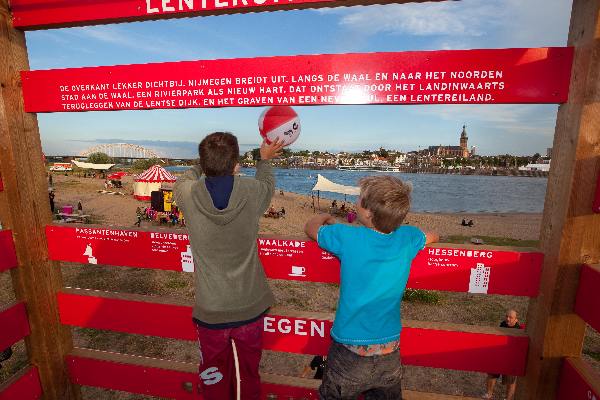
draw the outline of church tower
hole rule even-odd
[[[463,129],[461,133],[460,140],[460,146],[462,150],[462,157],[469,157],[468,140],[468,138],[466,130],[466,125],[463,125]]]

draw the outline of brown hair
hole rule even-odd
[[[405,183],[401,180],[392,176],[387,175],[364,177],[359,182],[361,189],[360,205],[371,212],[373,225],[379,231],[386,233],[390,233],[400,226],[408,213],[410,206],[410,195],[412,188],[410,184]]]
[[[234,171],[235,167],[239,160],[239,147],[237,139],[234,135],[228,132],[214,132],[205,137],[199,144],[200,165],[206,176],[219,176],[232,175]]]

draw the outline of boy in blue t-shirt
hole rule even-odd
[[[365,399],[402,399],[400,351],[401,312],[400,305],[408,278],[412,260],[425,245],[438,240],[437,234],[426,234],[414,226],[401,225],[409,210],[411,186],[392,176],[383,175],[363,178],[360,182],[361,193],[356,205],[358,217],[363,226],[340,225],[330,214],[317,215],[307,222],[304,231],[324,249],[336,255],[341,261],[341,275],[340,294],[335,319],[331,332],[332,342],[328,356],[328,365],[319,391],[321,399],[353,399],[364,393]]]

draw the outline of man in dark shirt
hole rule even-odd
[[[502,375],[502,382],[506,387],[506,400],[513,400],[514,398],[516,387],[516,376]],[[520,329],[517,312],[513,309],[507,311],[505,318],[506,319],[501,322],[500,327],[505,328],[511,328]],[[486,399],[492,399],[495,385],[497,380],[500,376],[500,374],[488,374],[486,384],[487,391],[483,398]]]

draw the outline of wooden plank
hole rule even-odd
[[[409,288],[510,295],[533,297],[537,295],[543,255],[534,249],[503,247],[485,247],[443,244],[437,244],[420,252],[413,262],[408,282]],[[118,229],[91,226],[73,227],[51,225],[46,228],[50,256],[52,260],[73,262],[185,271],[193,271],[193,260],[186,231],[151,231]],[[320,249],[316,243],[305,239],[260,237],[258,241],[258,252],[268,278],[313,282],[339,283],[339,259]],[[300,268],[302,274],[293,274],[294,268]]]
[[[404,321],[401,341],[403,362],[408,365],[417,365],[441,368],[523,375],[528,344],[528,338],[524,332],[512,329],[477,327],[452,324]],[[139,295],[123,294],[77,289],[68,289],[58,295],[62,322],[67,325],[137,334],[150,335],[185,340],[197,340],[191,319],[192,311],[191,305],[185,305],[180,301],[168,302],[165,298],[158,304],[153,297]],[[332,325],[332,314],[272,310],[264,319],[264,348],[269,350],[307,354],[326,354],[330,343],[329,331]]]
[[[30,329],[27,317],[26,309],[24,303],[13,303],[11,304],[0,307],[0,325],[2,328],[0,331],[0,349],[5,349],[11,346],[15,343],[23,339],[30,334]]]
[[[17,266],[17,262],[13,238],[11,230],[0,230],[0,272],[8,270],[13,268]]]
[[[190,393],[184,389],[184,383],[193,388],[198,384],[198,366],[194,364],[178,362],[86,349],[76,348],[67,358],[71,379],[78,384],[152,395],[175,399],[190,399],[197,398],[194,393]],[[292,398],[299,399],[318,399],[317,390],[321,380],[310,379],[262,373],[262,400],[269,395],[274,395],[284,399]],[[403,399],[408,400],[475,400],[469,397],[444,395],[411,391],[403,391]]]
[[[314,8],[397,3],[421,2],[433,0],[379,0],[375,1],[365,0],[291,0],[281,3],[276,0],[231,1],[227,0],[191,1],[145,0],[123,0],[110,2],[83,0],[62,0],[58,2],[50,0],[11,0],[14,27],[27,30],[124,22],[228,14]]]
[[[591,365],[579,358],[568,358],[564,360],[560,377],[557,400],[571,400],[575,399],[590,400],[595,400],[600,398],[600,376],[597,371],[593,369]]]
[[[593,204],[592,207],[593,212],[598,213],[600,213],[600,172],[598,175],[598,180],[596,186],[596,191]]]
[[[41,398],[42,394],[38,371],[36,367],[27,367],[7,380],[7,381],[0,385],[0,400],[36,400]]]
[[[579,283],[579,287],[577,292],[574,310],[584,321],[597,331],[600,331],[600,300],[598,296],[598,292],[600,289],[600,265],[582,265]]]
[[[590,206],[593,202],[600,165],[600,147],[599,143],[600,121],[600,38],[600,0],[573,0],[568,45],[576,47],[568,103],[559,107],[554,140],[552,166],[549,175],[541,229],[540,246],[545,256],[539,297],[531,302],[528,312],[528,331],[532,340],[526,379],[519,381],[517,398],[531,400],[555,398],[560,370],[563,357],[580,356],[585,332],[585,324],[573,311],[578,284],[579,269],[582,264],[595,264],[600,262],[600,214],[591,213]]]
[[[17,300],[26,302],[31,333],[25,340],[30,363],[37,366],[45,400],[77,399],[77,391],[68,384],[67,373],[64,357],[72,347],[70,328],[60,324],[55,293],[63,286],[61,273],[48,258],[44,227],[52,221],[48,198],[46,175],[36,115],[24,112],[20,71],[29,70],[25,37],[24,33],[13,28],[9,9],[8,0],[0,0],[0,170],[5,188],[0,197],[0,220],[5,228],[12,230],[19,267],[11,270],[13,287]]]
[[[573,54],[573,48],[554,47],[549,48],[428,51],[414,52],[307,55],[194,61],[30,71],[24,71],[22,75],[25,109],[29,112],[64,112],[217,107],[248,107],[278,104],[301,105],[372,104],[486,104],[509,103],[562,103],[568,99],[568,86]]]

